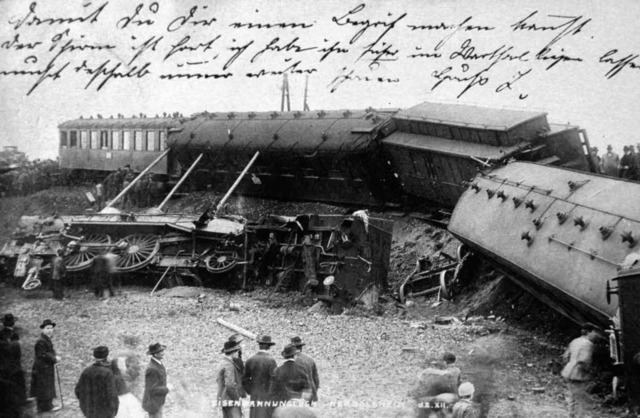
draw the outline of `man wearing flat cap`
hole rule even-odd
[[[242,384],[242,375],[237,364],[234,360],[238,355],[240,348],[239,344],[234,341],[225,341],[222,351],[224,355],[219,365],[216,382],[218,386],[217,399],[218,404],[222,407],[223,418],[242,418],[242,410],[240,404],[242,398],[247,396]]]
[[[151,356],[150,361],[145,373],[145,387],[142,404],[143,409],[149,414],[149,418],[162,418],[163,414],[163,407],[166,397],[170,390],[171,386],[167,384],[167,378],[165,366],[162,361],[166,347],[159,343],[150,344],[147,354]]]
[[[61,360],[54,349],[52,339],[53,334],[56,323],[47,318],[40,326],[42,332],[34,347],[35,354],[31,380],[30,396],[36,398],[38,412],[46,412],[61,409],[58,407],[54,408],[53,404],[53,400],[56,396],[55,381],[55,364]]]
[[[75,394],[79,401],[80,408],[85,417],[90,418],[111,418],[115,417],[118,411],[119,401],[116,389],[114,376],[108,360],[109,350],[107,346],[98,346],[93,351],[93,355],[95,362],[83,371],[75,388]]]
[[[294,400],[303,400],[308,401],[308,399],[304,399],[304,395],[311,392],[311,380],[304,367],[296,363],[295,357],[299,352],[296,346],[292,344],[286,345],[282,354],[284,362],[280,367],[276,368],[272,376],[270,384],[269,394],[272,401],[281,402],[286,402]]]
[[[270,348],[275,344],[269,335],[262,335],[257,341],[259,349],[255,355],[248,359],[245,365],[245,371],[242,378],[243,386],[245,390],[251,397],[250,418],[270,418],[273,410],[272,407],[257,404],[260,402],[265,402],[269,400],[269,388],[271,376],[277,366],[276,362],[269,353]]]
[[[572,341],[563,355],[563,358],[568,361],[561,374],[567,384],[568,389],[567,394],[567,399],[570,417],[582,417],[587,415],[586,408],[589,401],[588,389],[593,379],[593,374],[591,367],[594,349],[594,344],[600,337],[599,328],[593,324],[586,323],[581,326],[581,336]]]
[[[315,361],[309,356],[303,353],[302,350],[303,346],[306,345],[299,336],[291,338],[291,344],[295,345],[299,352],[296,356],[296,363],[304,367],[305,370],[310,378],[311,394],[310,403],[319,401],[318,400],[317,392],[319,388],[319,377],[317,367]]]

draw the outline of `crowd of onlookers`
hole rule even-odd
[[[245,362],[242,358],[242,336],[234,333],[223,345],[215,376],[218,389],[213,398],[216,406],[221,408],[224,417],[243,417],[242,409],[249,406],[249,416],[258,418],[317,417],[311,408],[318,400],[319,376],[315,361],[303,352],[304,343],[300,337],[293,337],[282,352],[282,360],[280,366],[270,351],[277,344],[266,334],[257,338],[257,351]],[[88,418],[162,418],[166,397],[174,388],[168,380],[164,361],[165,345],[156,343],[149,345],[148,353],[150,360],[144,374],[144,393],[141,401],[131,392],[141,371],[135,353],[121,354],[110,360],[108,346],[98,346],[93,351],[94,363],[84,369],[77,381],[74,391],[83,415]],[[9,313],[2,318],[3,326],[0,330],[0,416],[8,418],[20,418],[29,402],[35,402],[39,415],[63,409],[62,385],[56,365],[63,359],[55,350],[53,337],[56,323],[46,318],[40,326],[41,333],[34,347],[34,357],[29,392],[22,365],[20,336],[15,325],[17,318]],[[54,398],[59,398],[60,405],[54,405]]]
[[[66,184],[67,170],[61,170],[58,165],[57,161],[51,160],[38,160],[28,161],[20,165],[19,167],[0,174],[0,196],[22,196],[30,194],[40,190],[47,189],[54,185]]]
[[[632,145],[624,145],[622,158],[614,151],[611,145],[607,145],[607,152],[599,156],[597,147],[591,147],[591,153],[594,160],[600,173],[609,176],[622,178],[632,180],[640,180],[640,143],[635,147]]]
[[[26,161],[19,167],[0,174],[0,197],[17,196],[26,196],[43,189],[47,189],[53,186],[75,186],[88,183],[89,179],[79,176],[71,170],[59,168],[57,161],[51,160]],[[103,179],[97,182],[92,189],[91,193],[99,210],[110,200],[115,197],[134,180],[137,175],[128,165],[104,175]],[[157,193],[162,187],[153,179],[152,175],[148,174],[137,181],[122,198],[118,200],[118,205],[125,209],[133,207],[149,207]]]

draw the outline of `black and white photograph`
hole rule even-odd
[[[640,413],[640,161],[640,3],[629,0],[481,0],[317,0],[0,0],[0,338],[0,418],[313,418],[639,417]]]

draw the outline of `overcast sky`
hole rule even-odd
[[[549,122],[570,123],[585,128],[593,145],[603,150],[609,142],[620,152],[623,144],[640,143],[640,121],[636,102],[640,94],[640,62],[635,55],[640,53],[640,1],[386,1],[370,2],[348,1],[198,1],[131,2],[122,0],[37,2],[0,0],[0,113],[5,126],[0,131],[0,145],[17,145],[32,158],[57,156],[57,124],[78,117],[143,114],[149,116],[176,111],[185,115],[205,111],[280,111],[282,70],[289,73],[292,110],[302,110],[306,73],[309,77],[308,102],[311,109],[405,108],[426,101],[471,104],[548,112]],[[130,19],[139,3],[144,5],[136,17]]]

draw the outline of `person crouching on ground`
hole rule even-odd
[[[453,405],[452,412],[452,418],[479,418],[479,410],[477,404],[472,401],[475,390],[474,385],[470,382],[463,382],[458,389],[458,393],[461,399]]]

